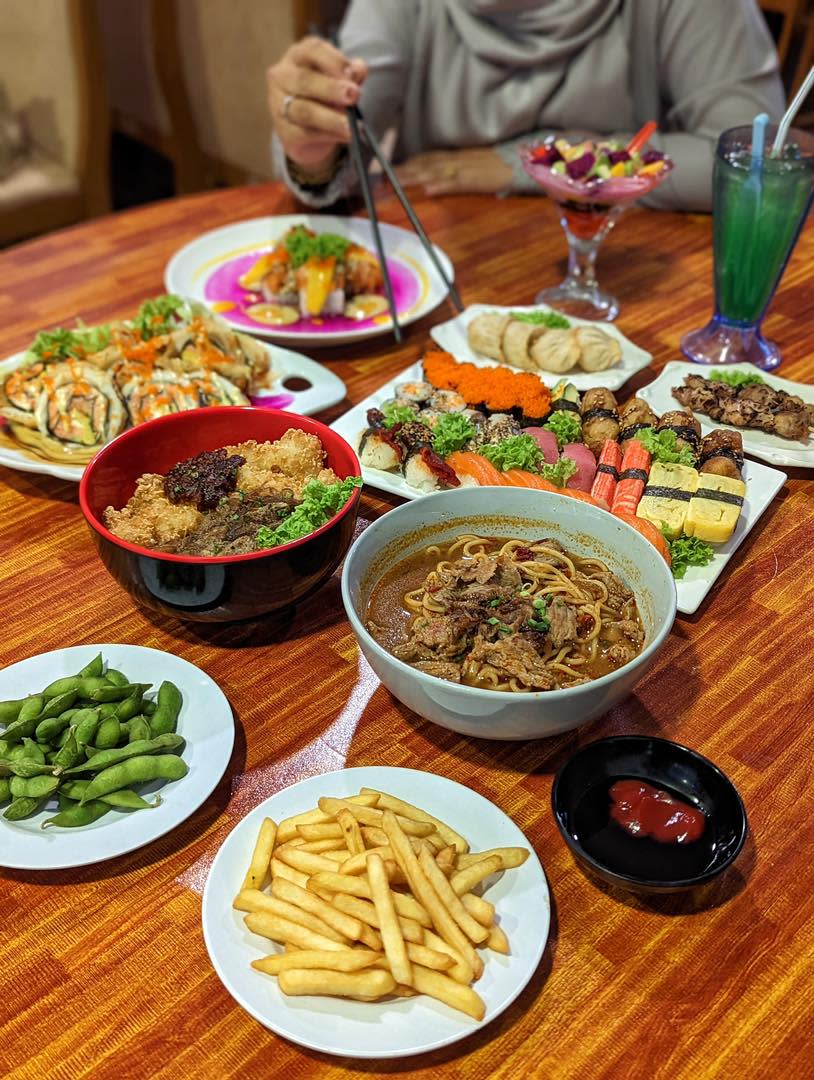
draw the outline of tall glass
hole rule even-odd
[[[767,129],[764,157],[756,162],[752,154],[750,126],[731,129],[723,133],[718,141],[713,174],[713,210],[715,313],[707,326],[683,336],[680,347],[690,360],[706,364],[749,362],[769,372],[782,362],[778,346],[764,338],[759,328],[779,283],[807,215],[814,195],[814,135],[791,128],[781,158],[769,157],[776,127],[771,124]]]

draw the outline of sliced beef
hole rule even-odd
[[[633,597],[633,593],[616,575],[608,571],[593,574],[594,580],[601,581],[606,586],[608,593],[607,605],[614,611],[621,612],[624,607]]]
[[[637,647],[627,641],[623,641],[611,646],[607,651],[606,656],[616,667],[621,666],[631,661],[638,653]]]
[[[532,644],[524,636],[516,634],[490,642],[479,635],[475,640],[469,656],[473,661],[491,666],[503,677],[513,677],[523,685],[530,688],[548,690],[556,688],[556,680],[543,662]]]
[[[555,597],[548,607],[546,614],[550,624],[548,634],[553,647],[558,649],[568,642],[577,640],[577,610],[572,606],[559,597]]]
[[[457,682],[461,682],[461,665],[457,663],[442,661],[417,661],[412,665],[418,670],[430,675],[450,681]]]

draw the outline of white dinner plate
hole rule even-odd
[[[251,396],[252,403],[264,407],[278,408],[308,416],[333,406],[344,399],[347,390],[344,382],[326,367],[301,354],[279,346],[263,343],[269,354],[272,371],[277,375],[273,385]],[[50,461],[16,442],[4,427],[0,418],[0,465],[19,471],[29,472],[77,482],[81,479],[85,466]],[[25,354],[21,352],[0,361],[0,381],[21,363]]]
[[[183,779],[165,784],[155,783],[138,788],[142,792],[160,791],[163,801],[157,808],[134,811],[115,809],[87,827],[69,829],[51,828],[42,830],[41,823],[56,812],[56,799],[34,816],[15,822],[6,821],[0,811],[0,866],[28,870],[52,870],[94,864],[132,851],[159,838],[188,818],[206,800],[222,777],[231,756],[234,739],[234,724],[230,704],[216,683],[196,666],[174,655],[146,647],[117,644],[98,644],[69,647],[31,657],[0,671],[0,699],[18,699],[41,689],[59,677],[74,675],[101,651],[106,665],[122,671],[133,680],[152,684],[155,691],[164,679],[173,682],[182,693],[183,702],[176,730],[187,741],[182,755],[190,770]]]
[[[426,1052],[461,1040],[501,1014],[527,985],[538,965],[549,933],[550,901],[546,879],[537,856],[525,836],[501,810],[474,791],[436,774],[391,767],[363,767],[342,770],[304,780],[262,802],[233,829],[215,857],[204,891],[202,917],[205,942],[217,974],[236,1001],[263,1025],[291,1041],[316,1051],[351,1058],[395,1058]],[[349,796],[364,786],[384,790],[426,810],[462,833],[476,851],[503,845],[529,848],[529,858],[522,866],[499,875],[484,895],[496,905],[498,921],[508,936],[512,952],[508,956],[482,951],[486,970],[474,987],[487,1004],[485,1018],[480,1023],[427,996],[371,1004],[329,997],[287,997],[280,992],[276,979],[250,968],[251,961],[280,947],[246,930],[243,913],[233,910],[232,903],[246,873],[260,825],[265,816],[278,821],[314,807],[321,796]]]
[[[340,317],[301,321],[289,326],[270,326],[253,319],[245,309],[263,298],[242,288],[237,281],[261,255],[270,251],[288,229],[303,224],[317,233],[330,232],[339,234],[375,253],[375,240],[368,219],[317,214],[294,214],[252,219],[223,227],[203,234],[187,244],[173,255],[165,270],[165,281],[168,291],[204,302],[215,310],[235,329],[293,344],[315,346],[329,346],[355,341],[390,332],[392,323],[389,313],[359,322]],[[391,278],[400,324],[407,325],[421,318],[441,303],[447,294],[447,289],[414,232],[380,223],[380,233]],[[435,250],[449,280],[453,280],[454,270],[446,254],[435,245]]]
[[[786,439],[758,430],[721,424],[700,413],[695,413],[704,434],[717,429],[737,430],[741,433],[745,452],[775,465],[814,468],[814,436],[803,442]],[[670,362],[664,368],[657,379],[636,393],[658,413],[682,407],[672,393],[672,389],[683,385],[684,377],[689,374],[700,375],[707,378],[715,368],[688,362]],[[814,403],[814,386],[785,379],[759,371],[750,363],[726,365],[726,371],[741,371],[751,374],[757,373],[770,387],[798,396],[807,403]]]
[[[747,490],[743,508],[733,536],[725,545],[715,545],[715,557],[706,567],[690,567],[683,578],[676,581],[678,611],[689,615],[696,611],[735,552],[786,481],[786,474],[776,469],[747,460],[742,474]],[[423,367],[419,362],[404,371],[335,421],[331,426],[358,452],[360,435],[367,427],[366,413],[368,409],[380,407],[381,403],[394,396],[396,383],[423,379]],[[374,469],[361,465],[364,484],[409,499],[421,498],[423,492],[407,484],[401,473]],[[649,399],[655,411],[666,411],[668,407]],[[534,492],[529,490],[529,497],[534,498]],[[647,396],[641,390],[639,396]]]
[[[583,371],[578,367],[562,374],[540,373],[539,377],[547,386],[552,387],[562,379],[569,381],[582,391],[598,385],[613,390],[621,388],[633,375],[647,367],[653,356],[626,338],[614,324],[576,318],[569,315],[568,319],[572,326],[584,326],[600,329],[619,341],[622,347],[622,355],[618,364],[604,371],[593,373]],[[489,312],[508,313],[513,312],[552,311],[545,305],[501,307],[487,304],[476,304],[470,306],[454,318],[431,328],[430,333],[438,345],[461,361],[467,361],[484,367],[501,366],[512,372],[520,369],[498,363],[472,350],[467,340],[467,328],[472,319],[481,314]]]

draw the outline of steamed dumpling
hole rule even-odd
[[[517,320],[510,320],[505,328],[503,336],[503,352],[506,364],[526,370],[537,371],[537,366],[530,354],[531,347],[535,341],[545,333],[547,328],[543,326],[538,326]]]
[[[467,335],[469,346],[476,352],[503,363],[505,359],[503,348],[503,338],[505,329],[511,321],[511,316],[493,312],[488,312],[477,316],[468,324]]]
[[[557,328],[549,330],[533,343],[531,349],[531,357],[537,369],[541,371],[559,374],[569,371],[576,365],[580,357],[581,351],[573,329],[561,329]]]
[[[612,367],[620,361],[622,353],[621,345],[617,339],[598,327],[579,327],[575,332],[575,336],[581,351],[579,359],[579,367],[588,372],[600,372]]]

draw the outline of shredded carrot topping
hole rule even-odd
[[[465,398],[468,405],[473,406],[483,404],[493,412],[507,412],[518,408],[527,418],[544,418],[550,412],[551,392],[535,375],[528,373],[515,373],[499,367],[482,368],[470,363],[457,362],[450,353],[438,350],[431,350],[425,354],[423,362],[426,379],[438,388],[456,390]]]

